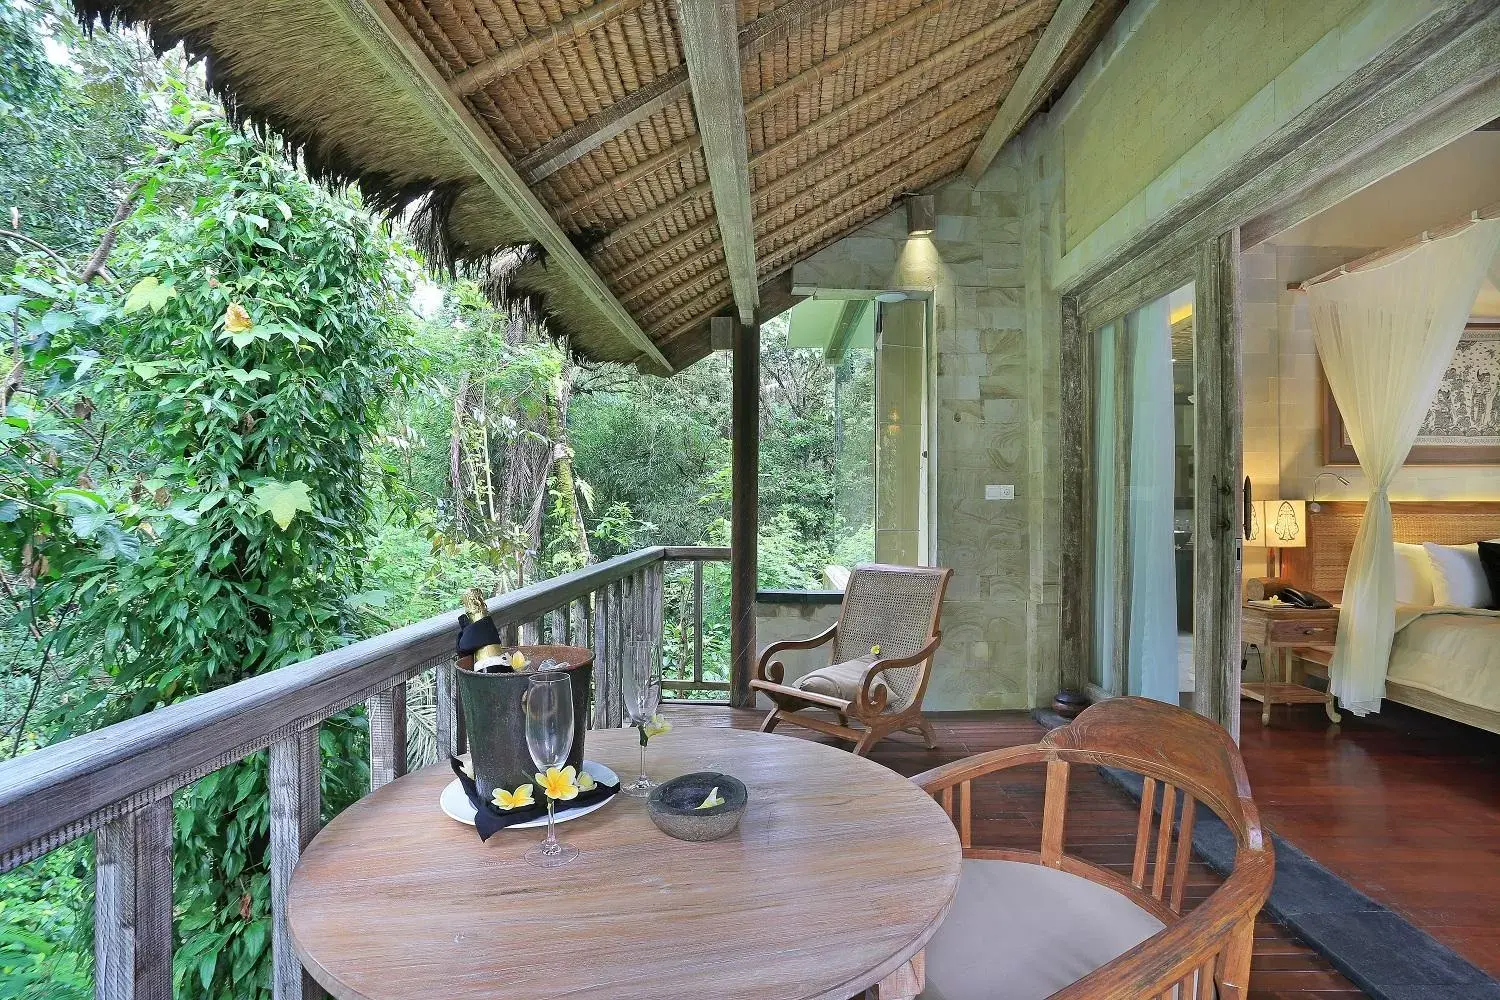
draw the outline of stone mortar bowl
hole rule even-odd
[[[648,801],[649,815],[658,828],[675,839],[692,842],[708,842],[725,836],[737,829],[747,804],[748,794],[744,784],[732,776],[716,772],[693,772],[664,782],[651,791]],[[724,804],[706,809],[697,809],[716,785]]]

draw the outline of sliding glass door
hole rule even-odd
[[[1145,305],[1094,332],[1094,430],[1094,655],[1090,678],[1103,693],[1140,695],[1176,704],[1192,684],[1193,526],[1194,465],[1192,285]]]

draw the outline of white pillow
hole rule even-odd
[[[1432,570],[1433,596],[1434,604],[1440,606],[1487,608],[1492,605],[1492,595],[1478,555],[1477,543],[1459,546],[1442,545],[1424,541],[1423,546],[1428,555]]]
[[[1397,604],[1420,606],[1432,606],[1434,602],[1433,570],[1431,561],[1423,545],[1410,543],[1396,543],[1396,578],[1395,591]]]

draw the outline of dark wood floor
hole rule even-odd
[[[1045,730],[1025,713],[939,713],[932,716],[940,746],[932,752],[899,737],[881,742],[872,754],[872,758],[908,776],[946,762],[988,750],[1035,741]],[[1365,996],[1319,956],[1271,921],[1258,922],[1249,1000],[1351,1000]],[[1070,796],[1066,847],[1068,851],[1128,873],[1137,815],[1135,804],[1118,790],[1092,773],[1077,772]],[[975,787],[975,840],[986,845],[1035,847],[1039,842],[1043,785],[1041,768],[1016,772],[988,787]],[[749,728],[758,725],[760,714],[722,708],[673,705],[667,710],[674,721],[686,725],[713,725]],[[1195,903],[1205,897],[1220,880],[1208,867],[1198,864],[1191,868],[1188,895]],[[789,724],[777,732],[819,739],[817,735]]]
[[[1500,978],[1500,736],[1386,702],[1381,715],[1361,720],[1345,714],[1343,726],[1330,728],[1319,706],[1278,707],[1269,728],[1261,727],[1258,711],[1245,711],[1241,743],[1254,795],[1265,824],[1349,882],[1424,929],[1494,977]]]

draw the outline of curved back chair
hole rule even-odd
[[[867,564],[854,568],[846,588],[838,623],[816,637],[770,643],[761,654],[750,687],[766,694],[775,705],[760,728],[769,733],[784,719],[855,743],[854,753],[861,755],[886,734],[905,730],[920,733],[929,748],[935,746],[932,730],[920,710],[940,636],[938,621],[951,569]],[[783,684],[784,666],[775,656],[784,650],[816,648],[830,643],[830,666],[811,671],[791,684]],[[792,713],[819,708],[836,712],[837,723]],[[856,729],[848,725],[851,717],[864,728]]]
[[[1262,831],[1238,749],[1221,726],[1180,708],[1141,698],[1119,698],[1097,704],[1035,744],[985,753],[925,772],[913,780],[935,796],[957,825],[965,860],[958,896],[947,919],[927,947],[924,957],[928,1000],[1142,1000],[1149,998],[1242,1000],[1246,996],[1256,915],[1269,894],[1274,872],[1273,849]],[[1066,852],[1070,771],[1079,764],[1125,769],[1145,777],[1129,876]],[[1027,763],[1046,765],[1044,803],[1038,850],[979,848],[972,842],[974,781]],[[1200,804],[1215,813],[1235,836],[1234,871],[1205,900],[1186,912],[1184,902],[1195,813]]]

